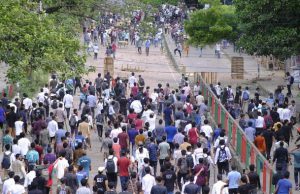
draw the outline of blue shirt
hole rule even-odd
[[[251,128],[252,127],[255,128],[256,128],[256,120],[254,119],[248,119],[247,123],[247,126],[251,127],[250,126],[248,124],[250,120],[252,123]]]
[[[166,126],[165,129],[165,131],[167,135],[167,142],[173,142],[173,139],[177,132],[177,130],[175,126]]]
[[[148,39],[145,43],[145,47],[148,48],[150,47],[151,43],[150,39],[149,41]]]
[[[4,122],[5,120],[5,115],[4,117],[5,113],[5,112],[3,108],[1,106],[0,111],[0,122]]]
[[[171,121],[172,110],[169,108],[165,108],[164,111],[164,117],[165,121]]]
[[[84,171],[86,172],[87,176],[89,176],[90,167],[91,163],[91,159],[87,156],[85,155],[81,157],[80,157],[77,163],[77,165],[78,165],[82,166]]]
[[[157,161],[157,154],[158,146],[156,144],[152,143],[151,142],[148,146],[149,156],[150,161]]]
[[[65,137],[66,130],[62,129],[58,129],[56,132],[55,138],[56,140],[57,145],[59,143],[61,143],[61,137]]]
[[[87,179],[88,176],[87,173],[83,170],[78,172],[77,171],[76,176],[77,180],[79,184],[80,186],[81,184],[81,180],[83,179]]]
[[[231,189],[240,187],[239,186],[239,183],[241,178],[241,174],[238,172],[236,171],[232,171],[228,173],[229,187],[227,188]]]
[[[216,128],[214,131],[213,136],[213,140],[216,140],[220,135],[221,129],[220,128]]]
[[[28,160],[28,163],[33,164],[31,163],[36,163],[39,159],[39,155],[37,151],[35,150],[29,150],[26,155],[26,159]]]
[[[135,129],[133,128],[128,130],[129,141],[134,145],[135,143],[135,137],[138,135],[138,131]]]
[[[289,189],[293,188],[292,187],[292,186],[291,182],[287,179],[283,178],[285,179],[280,179],[277,184],[278,188],[278,190],[277,194],[289,194]]]

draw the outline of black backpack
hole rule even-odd
[[[186,156],[187,164],[189,168],[193,169],[194,167],[194,162],[193,158],[191,154],[190,154]]]
[[[3,159],[1,164],[2,168],[6,169],[7,171],[9,169],[11,165],[10,158],[12,154],[13,153],[7,154],[4,153]]]
[[[55,98],[55,100],[53,100],[51,107],[53,109],[57,109],[58,107],[58,102]]]
[[[115,166],[114,157],[113,157],[109,159],[107,159],[106,165],[106,169],[107,173],[115,173],[115,169],[116,167]]]

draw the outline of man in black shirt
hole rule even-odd
[[[261,187],[259,175],[258,176],[257,172],[253,171],[255,170],[255,165],[251,164],[249,167],[250,171],[247,175],[249,180],[250,185],[254,187],[253,188],[252,193],[257,193],[257,188],[260,189]]]
[[[280,166],[282,167],[282,171],[285,172],[287,170],[288,158],[288,151],[287,149],[282,146],[284,146],[284,142],[281,141],[280,143],[280,147],[276,149],[274,154],[273,163],[276,161],[276,169],[279,165]]]
[[[103,172],[105,169],[105,167],[99,167],[98,169],[98,173],[94,178],[94,184],[93,191],[99,194],[104,194],[108,185],[108,181],[106,175],[103,174]]]
[[[164,166],[166,166],[166,170],[163,174],[164,185],[166,186],[168,193],[173,193],[174,191],[174,186],[176,182],[176,175],[174,171],[172,170],[171,169],[171,165],[172,164],[168,163]]]
[[[167,194],[168,192],[167,193],[167,188],[163,185],[162,184],[162,177],[159,176],[157,177],[156,178],[157,185],[154,185],[151,189],[151,194]]]
[[[251,184],[247,183],[247,178],[244,174],[241,178],[241,184],[238,188],[238,193],[241,194],[250,194],[250,191],[252,191],[253,187]]]
[[[71,164],[68,168],[68,172],[65,175],[65,182],[66,186],[70,187],[72,189],[72,193],[76,193],[76,189],[77,190],[79,186],[77,178],[75,173],[74,172],[74,168]]]
[[[266,149],[267,155],[267,159],[270,159],[271,158],[270,155],[271,150],[273,142],[274,133],[271,131],[271,127],[269,125],[267,129],[268,130],[264,130],[263,135],[264,139],[265,137]]]

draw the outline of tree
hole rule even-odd
[[[215,43],[223,39],[228,39],[232,41],[236,40],[237,34],[237,20],[235,14],[235,9],[233,6],[221,5],[219,1],[209,1],[210,7],[211,8],[198,10],[196,12],[192,13],[189,20],[185,22],[185,29],[189,37],[189,43],[193,45],[200,46],[210,45]]]
[[[300,48],[300,0],[254,0],[250,1],[240,0],[236,0],[235,3],[237,16],[241,25],[241,29],[242,33],[238,44],[243,47],[249,54],[254,54],[262,56],[273,55],[276,59],[284,60],[290,57],[290,56],[299,54]]]
[[[85,66],[85,56],[80,53],[80,43],[77,37],[69,31],[63,25],[61,26],[57,25],[53,19],[43,14],[38,14],[31,9],[36,5],[25,1],[3,1],[0,7],[0,60],[10,65],[7,74],[7,76],[11,82],[18,82],[22,80],[30,79],[33,72],[40,71],[47,73],[56,72],[64,74],[68,77],[82,74],[88,72],[88,70]]]

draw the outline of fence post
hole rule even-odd
[[[241,161],[244,165],[246,163],[246,159],[247,147],[247,141],[245,136],[244,135],[240,135],[242,136],[242,142],[241,157]]]
[[[219,102],[218,105],[218,123],[221,123],[221,107]]]
[[[234,130],[236,135],[233,134],[233,145],[236,145],[236,154],[240,157],[241,157],[241,150],[242,146],[241,148],[242,144],[241,146],[242,142],[242,137],[240,131],[236,130],[236,125],[234,122],[233,130],[233,132]],[[235,142],[235,138],[236,136],[236,140]],[[236,141],[236,144],[235,143]]]
[[[229,115],[228,117],[228,112],[226,112],[225,117],[225,128],[224,126],[226,133],[228,133],[228,119]]]
[[[251,156],[251,145],[248,141],[247,143],[246,154],[246,166],[247,168],[250,164]]]

